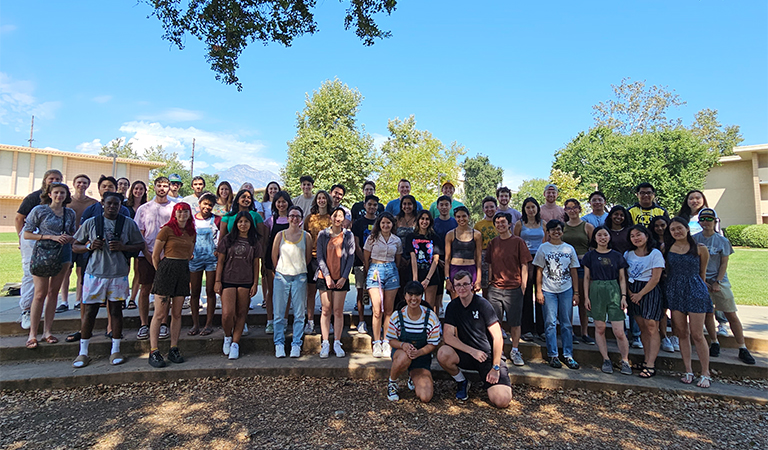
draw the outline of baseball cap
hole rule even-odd
[[[702,208],[699,213],[698,216],[699,218],[706,217],[711,217],[715,219],[719,218],[718,217],[717,214],[714,209],[710,208],[706,207],[708,208]]]
[[[173,173],[174,174],[170,174],[168,178],[170,183],[183,183],[181,178],[179,174]]]

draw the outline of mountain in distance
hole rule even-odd
[[[282,185],[282,183],[279,175],[273,172],[266,170],[258,170],[246,164],[239,164],[217,173],[219,182],[224,181],[228,181],[236,192],[242,184],[249,181],[257,189],[265,188],[270,181],[276,181]]]

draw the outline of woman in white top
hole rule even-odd
[[[284,342],[284,332],[287,321],[284,316],[289,298],[294,298],[291,302],[294,318],[291,351],[290,356],[297,359],[300,355],[305,322],[305,311],[306,303],[302,300],[306,297],[307,283],[307,265],[311,258],[312,238],[310,234],[302,229],[302,221],[304,214],[301,208],[297,206],[291,206],[288,210],[289,228],[276,235],[272,248],[271,256],[275,271],[273,290],[274,331],[273,340],[275,347],[275,357],[280,358],[285,357]]]

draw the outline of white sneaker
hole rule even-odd
[[[233,360],[235,360],[239,358],[239,344],[235,343],[232,343],[230,347],[229,356],[228,354],[228,359]]]
[[[391,347],[388,341],[384,341],[382,344],[382,357],[390,357],[391,355]]]
[[[387,396],[388,400],[393,401],[397,401],[400,399],[398,393],[398,387],[397,383],[392,381],[388,381],[387,392]]]
[[[360,322],[357,327],[357,333],[360,334],[367,334],[367,330],[366,323],[364,322]]]
[[[717,331],[717,335],[720,336],[726,337],[730,335],[729,334],[726,325],[722,324],[718,324]]]
[[[525,364],[521,354],[518,349],[518,351],[511,350],[510,354],[510,358],[515,366],[524,366]]]
[[[22,328],[26,330],[30,329],[31,325],[31,316],[30,311],[24,311],[21,313],[20,320],[20,324]]]
[[[673,350],[676,352],[680,352],[679,338],[675,336],[671,336],[670,340],[673,346]]]
[[[247,323],[245,323],[244,326],[243,330],[241,335],[243,336],[247,336],[249,333],[249,331]]]
[[[305,335],[311,335],[315,334],[314,327],[314,321],[307,321],[305,325],[304,332]]]
[[[321,345],[320,358],[328,358],[330,349],[330,345],[328,341],[323,341]]]
[[[232,337],[225,337],[223,343],[222,352],[223,350],[224,355],[229,355],[231,350],[232,341]]]
[[[640,337],[634,337],[631,342],[631,347],[634,348],[643,349],[643,345],[641,340]]]
[[[335,341],[334,344],[334,350],[336,357],[341,358],[345,356],[345,353],[343,349],[342,350],[342,345],[340,341]]]
[[[669,337],[666,337],[661,340],[661,349],[666,352],[673,353],[674,351],[674,347]]]
[[[301,347],[297,345],[292,345],[290,355],[291,358],[299,358],[301,355]]]
[[[182,307],[182,309],[189,309],[190,307],[190,297],[185,297]]]
[[[382,344],[379,342],[375,342],[374,344],[373,342],[372,352],[372,356],[375,358],[380,358],[384,356],[382,348]]]
[[[283,358],[286,356],[284,346],[283,344],[276,344],[275,347],[275,357],[278,358]]]

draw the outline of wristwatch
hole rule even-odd
[[[87,250],[91,251],[92,249],[92,243],[90,240],[86,246]]]
[[[500,367],[497,363],[496,365],[493,365],[492,369],[498,372],[499,370],[500,372]]]

